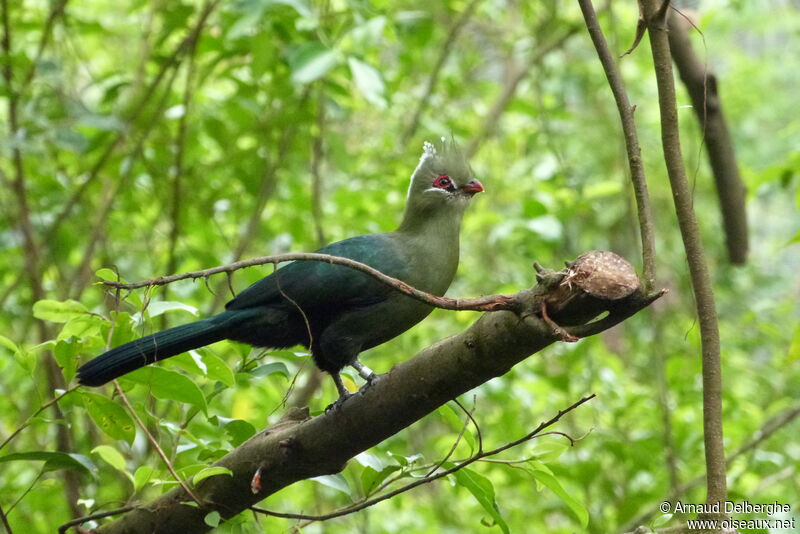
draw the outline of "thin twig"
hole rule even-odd
[[[324,515],[307,515],[276,512],[253,506],[251,510],[255,512],[281,518],[317,521],[322,521],[350,514],[372,506],[395,496],[454,473],[484,458],[496,455],[530,440],[537,436],[542,430],[556,423],[566,414],[577,408],[595,397],[594,393],[581,399],[565,409],[560,411],[548,421],[542,423],[535,429],[521,438],[508,443],[500,447],[475,455],[451,468],[429,477],[423,478],[380,496],[346,508]]]
[[[13,531],[11,527],[6,514],[1,505],[0,508],[0,520],[8,534],[13,534]]]
[[[512,100],[520,83],[543,58],[554,50],[560,47],[567,39],[578,31],[578,26],[570,26],[558,38],[539,47],[526,63],[520,67],[509,77],[489,110],[483,119],[477,133],[469,142],[464,151],[465,156],[468,160],[475,154],[484,140],[496,128],[501,116]],[[534,33],[540,33],[552,22],[548,20],[535,29]]]
[[[727,497],[726,465],[723,438],[722,403],[722,379],[719,330],[713,289],[706,262],[690,189],[687,180],[682,158],[672,63],[665,18],[669,0],[657,5],[656,0],[643,0],[654,65],[659,98],[663,151],[681,235],[686,253],[700,328],[702,357],[704,440],[705,449],[707,486],[707,503],[711,504],[725,501]]]
[[[478,440],[478,451],[479,453],[483,451],[483,442],[482,433],[480,427],[475,419],[472,414],[472,411],[474,411],[476,402],[476,398],[473,394],[473,410],[466,410],[466,409],[457,398],[452,399],[464,412],[472,423],[475,428],[476,433]]]
[[[53,28],[55,24],[56,19],[63,14],[68,0],[56,0],[51,9],[45,22],[37,48],[26,75],[22,79],[19,89],[20,93],[24,92],[33,79],[40,60],[44,51],[47,46],[52,35]]]
[[[43,404],[6,438],[0,445],[0,450],[4,448],[11,441],[25,428],[30,425],[31,421],[43,411],[59,401],[66,396],[76,390],[80,386],[74,386],[57,396]]]
[[[311,188],[311,209],[312,221],[317,242],[317,246],[321,248],[326,244],[326,238],[324,230],[322,207],[322,174],[320,169],[324,158],[325,110],[324,93],[321,83],[318,87],[317,96],[316,130],[314,133],[312,143],[312,155],[310,167],[310,172],[312,181]]]
[[[65,534],[70,527],[79,525],[88,521],[126,513],[137,508],[134,506],[126,506],[102,512],[99,512],[80,517],[72,520],[61,525],[58,529],[58,534]]]
[[[423,95],[419,99],[414,113],[403,135],[401,144],[405,145],[415,133],[419,125],[421,117],[429,103],[435,89],[442,70],[448,58],[459,35],[472,16],[481,0],[471,0],[464,10],[460,13],[451,27],[443,42],[436,61],[430,72]]]
[[[208,17],[221,0],[214,0],[206,4],[193,28],[175,49],[172,54],[163,61],[160,69],[143,94],[138,100],[126,122],[130,125],[137,120],[150,100],[169,69],[177,66],[190,43],[196,40]],[[127,135],[127,128],[123,128],[116,134],[115,138],[108,143],[105,150],[94,164],[84,180],[71,195],[44,234],[43,242],[50,242],[61,225],[79,202],[89,185],[97,178],[115,150]]]
[[[630,104],[621,74],[604,36],[593,7],[591,0],[578,0],[588,31],[596,50],[615,100],[621,121],[637,208],[642,250],[644,285],[646,291],[650,291],[655,284],[655,255],[654,226],[645,173],[634,117],[634,109]]]
[[[171,202],[169,210],[171,224],[168,241],[168,256],[166,268],[166,272],[174,272],[177,267],[176,249],[181,227],[181,204],[185,165],[186,142],[188,129],[188,122],[193,92],[197,43],[199,39],[199,32],[194,32],[188,46],[186,65],[186,71],[182,99],[183,110],[178,125],[178,130],[175,140]],[[166,315],[162,318],[166,322]],[[165,323],[161,326],[166,327]]]
[[[191,498],[196,503],[201,506],[203,504],[197,496],[192,491],[184,480],[179,476],[171,462],[162,449],[153,435],[149,431],[144,423],[136,412],[126,395],[120,386],[117,380],[113,381],[115,390],[120,397],[137,424],[145,434],[148,440],[161,458],[165,464],[167,468],[174,478]]]
[[[125,283],[105,280],[99,283],[109,287],[129,290],[146,287],[160,286],[182,280],[202,278],[220,273],[228,273],[245,268],[270,263],[279,263],[293,261],[317,261],[346,266],[364,273],[393,288],[411,297],[435,307],[451,310],[463,310],[482,311],[519,310],[520,304],[514,296],[504,295],[494,295],[475,298],[455,299],[434,295],[417,289],[402,281],[387,275],[363,263],[347,258],[317,253],[288,253],[279,255],[258,257],[208,269],[160,277],[133,283]]]
[[[456,439],[447,453],[442,459],[432,466],[430,470],[426,473],[425,477],[429,477],[432,475],[452,456],[464,435],[470,421],[474,421],[470,412],[465,409],[457,399],[453,399],[457,404],[467,415],[467,416]]]
[[[753,434],[752,438],[734,451],[728,458],[728,466],[741,456],[756,449],[765,441],[794,421],[800,416],[800,405],[773,417],[763,424],[761,428]],[[705,481],[705,476],[701,474],[671,490],[663,500],[672,502],[684,495]],[[650,521],[650,519],[658,513],[658,508],[654,505],[648,505],[647,511],[628,522],[622,530],[629,531]]]

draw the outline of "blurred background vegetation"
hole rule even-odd
[[[639,265],[638,232],[618,114],[576,3],[481,0],[436,2],[335,0],[116,1],[4,0],[0,122],[0,441],[20,430],[0,451],[0,503],[14,532],[49,532],[72,517],[151,499],[175,482],[109,388],[72,393],[25,424],[25,420],[72,381],[76,365],[125,340],[218,310],[231,293],[224,277],[115,296],[95,283],[115,273],[131,281],[269,254],[307,250],[357,234],[394,229],[403,208],[407,183],[425,140],[452,135],[464,146],[487,193],[476,198],[462,231],[462,264],[449,296],[468,296],[515,291],[533,284],[533,260],[553,268],[589,249],[611,249]],[[522,463],[479,463],[470,468],[483,479],[484,501],[456,480],[430,484],[352,516],[302,527],[304,532],[619,532],[643,524],[671,524],[656,508],[668,496],[703,503],[703,447],[699,339],[686,266],[661,156],[658,107],[647,38],[621,65],[638,123],[656,221],[657,286],[671,289],[656,305],[602,336],[553,346],[461,399],[472,406],[487,447],[512,441],[590,391],[599,395],[557,427],[582,438],[572,449],[558,436],[544,437],[502,457]],[[774,417],[789,418],[770,437],[736,456],[729,464],[730,499],[800,504],[797,407],[800,388],[800,327],[798,321],[800,122],[796,101],[800,78],[800,7],[795,1],[703,1],[692,38],[696,50],[716,73],[748,194],[751,252],[745,267],[727,263],[718,208],[698,126],[685,91],[678,92],[684,151],[716,291],[723,348],[725,442],[728,455],[749,444]],[[322,410],[336,395],[327,379],[317,388],[307,353],[297,351],[261,352],[225,342],[159,364],[169,372],[160,386],[121,379],[133,405],[185,478],[283,414],[283,405],[309,393],[312,412]],[[442,459],[458,436],[464,414],[449,405],[352,461],[342,474],[299,483],[264,501],[269,509],[322,514],[360,499],[386,477],[419,475],[412,468]],[[437,310],[420,326],[365,355],[365,363],[380,372],[475,321],[477,313]],[[598,2],[596,7],[613,51],[620,55],[633,40],[638,13],[635,2]],[[242,515],[219,527],[221,532],[291,531],[297,521]],[[237,272],[230,283],[238,291],[272,270],[269,266]],[[454,456],[467,457],[476,440],[470,427]],[[480,505],[496,501],[497,514]]]

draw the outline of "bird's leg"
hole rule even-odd
[[[360,394],[364,394],[371,386],[375,384],[379,377],[380,376],[375,373],[368,367],[360,363],[357,358],[352,361],[350,365],[357,370],[358,374],[367,382],[359,391]]]
[[[326,407],[325,412],[327,412],[332,409],[335,411],[341,408],[342,404],[352,395],[347,389],[344,384],[338,372],[329,372],[336,386],[339,396],[336,401]]]
[[[351,365],[358,373],[361,377],[369,383],[371,383],[378,377],[371,369],[364,365],[359,362],[358,359],[354,359]]]

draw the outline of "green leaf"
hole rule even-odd
[[[379,458],[371,454],[363,452],[355,456],[355,459],[362,465],[366,467],[370,467],[377,471],[381,471],[385,468],[383,464]]]
[[[325,486],[329,487],[346,494],[347,495],[351,495],[351,491],[346,479],[340,473],[335,475],[326,475],[309,478],[313,481]]]
[[[225,361],[207,350],[200,351],[192,350],[187,353],[179,355],[170,359],[170,363],[190,373],[202,375],[210,380],[217,380],[229,387],[235,385],[235,375]]]
[[[225,467],[219,466],[211,466],[213,467],[208,467],[201,470],[193,476],[192,481],[194,485],[196,485],[203,480],[210,477],[220,475],[224,475],[233,476],[233,472],[229,469]]]
[[[336,53],[318,42],[308,42],[297,46],[290,54],[288,58],[288,62],[292,71],[292,81],[295,83],[307,83],[317,79],[323,76],[330,70],[337,65],[338,61]]]
[[[95,272],[95,275],[102,280],[117,281],[126,282],[120,279],[116,272],[111,269],[107,268],[101,268]]]
[[[463,468],[455,472],[454,475],[456,482],[467,489],[492,518],[505,534],[509,534],[509,530],[508,526],[500,513],[499,508],[496,502],[494,489],[490,480],[474,471],[467,468]],[[446,462],[445,465],[448,469],[455,466],[450,462]]]
[[[0,345],[6,348],[13,353],[19,352],[19,349],[15,343],[7,337],[0,335]]]
[[[145,465],[138,467],[133,476],[134,490],[136,492],[142,489],[148,482],[152,481],[155,473],[155,469],[150,466]]]
[[[224,425],[224,430],[230,437],[230,441],[233,446],[237,447],[255,434],[256,430],[252,424],[244,420],[238,419],[234,419]]]
[[[81,345],[77,342],[60,340],[55,345],[53,349],[53,354],[58,364],[61,368],[66,381],[69,382],[74,377],[76,368],[78,353]]]
[[[360,91],[369,102],[381,108],[386,107],[386,102],[384,97],[385,89],[385,85],[378,71],[370,65],[359,60],[353,57],[349,57],[348,62],[354,82]]]
[[[393,473],[401,469],[401,467],[397,465],[390,465],[392,466],[387,466],[381,470],[377,470],[369,466],[366,466],[361,473],[361,484],[364,495],[369,495],[374,491]]]
[[[116,469],[124,473],[127,473],[126,464],[125,460],[121,453],[111,446],[105,445],[101,445],[94,448],[91,452],[96,454],[107,463]]]
[[[200,353],[203,364],[206,366],[206,374],[209,379],[216,380],[229,387],[233,387],[235,384],[235,376],[232,370],[224,360],[213,354],[208,351],[203,351]]]
[[[31,452],[14,453],[0,457],[0,462],[19,461],[45,461],[44,471],[50,471],[65,469],[74,470],[90,474],[94,472],[94,466],[89,459],[81,455],[50,451],[29,451]]]
[[[60,323],[64,323],[73,318],[87,314],[88,310],[79,302],[72,300],[63,301],[45,300],[40,300],[33,304],[33,314],[36,318],[47,321]]]
[[[788,351],[788,358],[789,362],[795,362],[800,360],[800,324],[795,326],[790,344]]]
[[[558,480],[544,465],[534,461],[530,463],[532,467],[525,470],[538,481],[548,488],[566,503],[576,516],[584,529],[588,526],[589,516],[586,507],[579,501],[566,492]]]
[[[216,511],[209,512],[204,518],[204,522],[209,526],[213,528],[218,527],[220,523],[221,517],[220,513]]]
[[[204,396],[198,386],[190,379],[183,374],[160,367],[149,366],[125,375],[125,380],[129,380],[148,387],[153,396],[160,399],[175,400],[193,405],[207,414],[207,408]]]
[[[656,528],[663,527],[672,519],[673,515],[674,514],[670,513],[661,515],[653,520],[650,526],[654,529]]]
[[[87,411],[94,422],[105,434],[114,439],[123,440],[130,444],[132,444],[136,434],[135,424],[131,415],[120,405],[101,395],[88,392],[82,392],[81,397],[84,405]]]
[[[102,327],[106,324],[105,320],[99,316],[87,313],[68,320],[59,333],[57,339],[62,340],[73,338],[81,339],[91,337],[95,337],[99,335]]]
[[[256,377],[262,378],[269,375],[277,373],[282,374],[285,378],[289,378],[291,376],[289,371],[286,365],[282,362],[273,362],[260,366],[252,371],[252,375]]]
[[[309,18],[313,16],[313,12],[311,8],[306,1],[302,0],[269,0],[269,4],[280,4],[292,7],[296,10],[298,14],[304,17],[309,17]]]

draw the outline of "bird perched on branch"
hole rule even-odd
[[[392,339],[424,319],[432,310],[431,306],[407,296],[367,275],[345,266],[313,261],[297,261],[277,270],[244,290],[226,304],[226,310],[215,316],[155,333],[112,349],[78,368],[78,380],[82,385],[97,386],[148,364],[225,339],[246,343],[258,347],[281,348],[303,345],[310,349],[316,365],[331,375],[339,393],[339,404],[349,395],[339,375],[344,366],[351,365],[370,383],[375,374],[358,361],[359,353]],[[419,163],[412,176],[402,222],[394,232],[358,236],[328,245],[317,252],[357,260],[421,290],[443,296],[455,276],[459,258],[459,236],[462,217],[472,196],[485,190],[453,142],[443,140],[438,148],[426,141]]]

